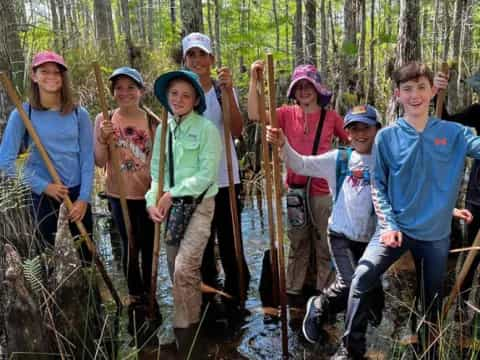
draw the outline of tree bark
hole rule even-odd
[[[153,48],[153,0],[148,0],[147,17],[147,36],[148,46],[151,51]]]
[[[450,11],[449,6],[450,0],[444,0],[443,3],[443,31],[442,31],[445,36],[443,43],[443,50],[442,61],[445,62],[447,61],[449,52],[450,38],[451,26]]]
[[[438,22],[440,15],[440,2],[439,0],[435,0],[434,3],[433,29],[433,31],[432,38],[433,36],[432,45],[432,69],[435,73],[436,72],[438,59]]]
[[[295,26],[294,31],[295,53],[295,65],[298,65],[304,63],[304,57],[303,34],[303,27],[302,4],[302,0],[296,0],[296,5]]]
[[[400,0],[400,7],[399,31],[397,44],[395,66],[396,69],[411,61],[420,60],[420,55],[419,24],[420,0]],[[395,120],[396,108],[396,103],[394,98],[392,97],[390,101],[387,113],[387,118],[389,122],[393,122]]]
[[[326,15],[325,6],[325,0],[320,0],[320,15],[321,37],[320,62],[320,67],[322,75],[325,76],[329,73],[327,69],[328,63],[328,19]]]
[[[95,30],[95,37],[97,45],[101,51],[105,52],[109,49],[114,46],[113,39],[113,25],[112,18],[111,5],[109,0],[94,0],[94,8]]]
[[[60,49],[60,37],[59,20],[58,18],[56,0],[50,0],[49,2],[52,21],[52,26],[54,41],[54,50],[59,51]]]
[[[187,35],[193,32],[199,32],[203,33],[203,24],[202,1],[200,0],[180,0],[180,10],[182,22],[182,37]]]
[[[356,92],[358,99],[365,99],[365,77],[366,73],[365,62],[366,35],[366,18],[367,20],[366,11],[366,0],[358,0],[358,4],[362,15],[358,17],[361,36],[360,37],[357,66],[357,73],[358,75],[356,87]]]
[[[312,64],[317,65],[317,48],[316,43],[317,39],[316,34],[317,30],[316,21],[316,0],[306,0],[305,7],[306,19],[305,40],[306,44],[305,49],[305,61]]]
[[[370,38],[369,61],[369,77],[367,97],[366,102],[374,106],[375,104],[375,41],[376,43],[375,36],[375,0],[371,0],[370,17]]]
[[[214,9],[215,7],[214,16],[215,38],[215,43],[214,41],[215,48],[214,48],[216,60],[219,65],[219,67],[222,63],[221,54],[221,45],[220,41],[221,37],[220,30],[220,9],[219,2],[218,0],[214,0]]]
[[[355,90],[356,82],[357,77],[355,73],[355,68],[358,52],[358,48],[356,42],[357,25],[356,18],[356,1],[346,1],[344,4],[344,11],[343,15],[344,23],[344,36],[342,44],[340,76],[340,84],[335,106],[337,112],[341,113],[345,113],[348,108],[354,105],[346,101],[345,94],[354,94]]]
[[[280,49],[280,31],[278,17],[277,6],[277,2],[276,0],[272,0],[272,10],[275,27],[276,45],[276,51],[279,51]]]
[[[60,52],[64,52],[62,51],[65,50],[66,46],[66,40],[67,36],[66,31],[66,24],[65,11],[64,0],[56,0],[57,4],[58,15],[59,21],[60,44]]]
[[[455,3],[454,20],[454,24],[452,42],[452,61],[450,69],[450,79],[448,89],[448,102],[447,109],[449,113],[456,113],[461,109],[459,109],[458,86],[458,76],[460,56],[460,49],[461,37],[463,5],[466,0],[456,0]]]

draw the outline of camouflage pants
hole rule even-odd
[[[292,294],[300,294],[310,271],[316,274],[315,286],[317,290],[321,290],[329,285],[334,276],[331,267],[330,255],[327,242],[327,233],[328,219],[331,213],[332,199],[330,195],[325,196],[310,196],[311,213],[307,222],[303,227],[294,227],[289,224],[288,235],[290,242],[290,247],[288,255],[287,284],[287,293]],[[317,268],[312,268],[311,264],[313,259]]]
[[[200,319],[202,296],[200,287],[201,285],[201,276],[200,269],[204,250],[210,236],[211,222],[213,217],[215,204],[213,196],[210,198],[204,198],[198,206],[192,216],[183,238],[178,246],[167,245],[166,247],[168,266],[173,285],[172,289],[174,305],[174,315],[173,326],[176,328],[186,328],[193,324],[198,323]]]

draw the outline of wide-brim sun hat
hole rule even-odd
[[[198,105],[194,106],[194,110],[198,113],[202,115],[206,108],[206,104],[205,95],[203,89],[200,84],[198,75],[188,70],[183,69],[165,73],[157,78],[154,84],[154,93],[157,98],[164,107],[172,114],[174,114],[168,103],[167,94],[167,90],[170,82],[175,79],[184,79],[188,81],[194,88],[198,96],[199,100]]]
[[[121,76],[125,76],[130,78],[142,88],[146,87],[145,86],[143,78],[139,72],[135,69],[130,67],[124,66],[126,67],[122,67],[115,69],[109,77],[109,80],[112,81],[116,79],[117,77]]]
[[[366,104],[367,105],[361,105],[353,107],[344,117],[344,128],[346,128],[353,123],[358,122],[366,124],[370,126],[382,126],[381,120],[381,116],[376,108],[370,105]]]
[[[68,70],[68,68],[63,57],[60,55],[52,51],[48,50],[45,51],[42,51],[34,55],[31,66],[33,70],[34,69],[46,63],[54,63],[61,66],[63,70]]]
[[[328,104],[330,101],[332,96],[332,92],[327,89],[322,83],[321,76],[315,66],[310,64],[303,64],[305,65],[300,65],[295,68],[291,78],[291,82],[287,91],[287,97],[293,100],[294,96],[294,90],[297,83],[302,80],[306,80],[310,82],[314,87],[318,95],[318,103],[323,106]]]

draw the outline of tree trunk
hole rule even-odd
[[[321,72],[324,77],[329,73],[327,69],[328,63],[328,27],[327,22],[328,20],[326,15],[325,6],[325,0],[320,0],[320,15],[321,37],[320,62],[320,66]]]
[[[317,65],[317,59],[316,34],[317,30],[316,21],[316,0],[306,0],[305,7],[306,18],[305,41],[306,44],[305,49],[305,61],[312,64]]]
[[[202,4],[202,0],[180,0],[180,10],[182,22],[182,37],[187,35],[193,32],[199,32],[203,33],[203,23]]]
[[[148,46],[151,51],[153,48],[153,0],[148,0],[147,17],[147,36]]]
[[[298,65],[304,63],[304,57],[303,34],[303,27],[302,4],[302,0],[296,0],[296,10],[295,21],[294,34],[295,56],[295,65]]]
[[[420,44],[418,28],[419,26],[419,4],[420,0],[400,0],[400,7],[399,30],[397,45],[395,67],[396,69],[411,61],[420,60]],[[387,113],[387,118],[389,122],[393,122],[395,120],[396,108],[396,103],[393,96],[390,101]]]
[[[66,26],[65,11],[64,0],[56,0],[57,4],[58,13],[59,21],[60,44],[60,52],[64,52],[62,51],[65,50],[66,46],[66,40],[67,36],[66,31]]]
[[[175,0],[170,0],[170,17],[172,28],[172,32],[175,32],[176,24],[177,20],[176,9],[176,4]]]
[[[359,99],[365,99],[365,75],[366,71],[365,64],[366,30],[366,18],[367,20],[366,11],[366,0],[359,0],[359,5],[361,12],[361,16],[358,17],[359,22],[359,26],[361,33],[359,46],[357,68],[357,73],[358,75],[356,87],[356,94]]]
[[[450,13],[449,4],[451,0],[444,0],[443,3],[443,25],[444,25],[442,33],[446,35],[445,36],[443,43],[444,47],[443,49],[442,62],[446,62],[448,58],[450,41],[451,24]]]
[[[470,69],[471,61],[472,37],[472,14],[473,0],[465,0],[463,7],[461,42],[458,65],[458,77],[457,82],[459,103],[458,104],[459,109],[463,109],[472,102],[470,99],[471,95],[470,88],[465,86],[463,82],[464,79],[471,75]]]
[[[456,113],[461,109],[459,109],[458,86],[458,76],[460,56],[461,31],[462,27],[462,19],[463,5],[466,0],[455,0],[454,25],[452,43],[452,61],[450,69],[450,79],[448,89],[448,102],[447,109],[449,113]]]
[[[375,21],[374,23],[375,17],[375,0],[371,0],[370,17],[370,38],[369,61],[369,77],[367,98],[366,101],[368,104],[375,105]]]
[[[432,40],[432,69],[435,73],[437,68],[438,56],[438,22],[440,15],[440,8],[439,4],[440,2],[439,0],[435,0],[434,3],[433,29]]]
[[[215,47],[214,49],[216,58],[216,62],[220,67],[222,63],[221,54],[221,45],[220,41],[221,37],[220,32],[220,7],[219,2],[218,0],[214,0],[214,6],[215,10],[214,15],[215,39],[215,44],[214,42]]]
[[[89,6],[89,2],[86,0],[81,0],[82,4],[82,8],[83,22],[84,20],[83,27],[83,31],[82,35],[83,37],[83,41],[86,43],[90,41],[91,33],[91,29],[95,26],[92,22],[91,10]]]
[[[206,1],[207,9],[207,20],[208,32],[208,36],[211,38],[209,39],[214,39],[213,24],[212,20],[211,1],[209,0]]]
[[[49,2],[52,21],[52,26],[54,41],[54,50],[59,51],[60,49],[60,34],[59,23],[56,4],[57,0],[50,0]]]
[[[337,112],[341,113],[345,113],[348,108],[354,105],[353,103],[347,102],[345,96],[347,93],[354,94],[355,90],[356,82],[357,77],[355,73],[355,67],[357,58],[358,50],[356,42],[356,10],[356,1],[346,1],[344,4],[344,11],[343,15],[344,23],[344,36],[342,44],[340,78],[340,84],[335,107]]]
[[[337,56],[338,52],[338,48],[336,40],[335,29],[335,20],[334,20],[332,8],[331,4],[331,0],[329,0],[328,6],[328,10],[330,22],[330,29],[331,33],[332,47],[335,59]]]
[[[272,0],[272,10],[275,27],[276,43],[276,51],[279,51],[280,49],[280,31],[278,17],[277,6],[277,2],[276,0]]]
[[[104,52],[109,50],[113,45],[113,26],[111,9],[111,5],[109,0],[94,0],[94,8],[95,30],[95,37],[97,46],[100,50]]]

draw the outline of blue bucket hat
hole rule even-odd
[[[134,81],[142,88],[146,87],[145,86],[143,79],[141,75],[136,69],[129,67],[122,67],[115,69],[111,75],[110,74],[109,80],[112,81],[116,78],[120,76],[126,76],[130,78]]]
[[[170,107],[168,103],[167,94],[167,89],[171,81],[178,78],[184,79],[190,83],[194,88],[199,98],[199,104],[195,106],[195,111],[202,115],[206,108],[206,104],[205,95],[203,89],[200,84],[198,75],[188,70],[178,70],[165,73],[156,79],[154,86],[154,93],[157,98],[164,107],[172,114],[174,114]]]
[[[344,119],[344,128],[346,128],[350,125],[355,122],[360,122],[366,124],[370,126],[382,126],[380,115],[377,109],[370,105],[361,105],[353,107],[345,116]]]

